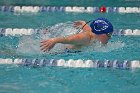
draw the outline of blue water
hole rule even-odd
[[[140,73],[140,69],[132,70],[106,69],[100,68],[102,69],[86,68],[74,68],[52,67],[34,68],[30,67],[26,67],[14,65],[0,65],[0,93],[139,93],[140,89],[140,79],[139,81]],[[0,13],[0,24],[1,28],[44,28],[48,26],[54,26],[55,24],[69,22],[67,21],[85,20],[87,21],[99,17],[105,17],[109,19],[113,24],[115,29],[124,29],[128,28],[133,29],[140,29],[140,19],[139,21],[140,14],[101,14],[97,13],[93,14],[68,13],[39,13],[35,15],[29,14],[16,15],[12,13]],[[119,61],[126,60],[140,60],[140,49],[139,51],[140,46],[139,44],[140,40],[140,36],[113,36],[106,48],[102,49],[98,49],[95,51],[85,51],[77,53],[47,54],[43,55],[21,54],[11,54],[7,53],[7,54],[0,53],[0,58],[35,58],[58,59],[62,58],[67,60],[68,59],[81,59],[85,60],[89,59],[98,60],[96,59],[103,60],[107,59],[112,60],[118,59]],[[9,36],[7,37],[0,37],[0,50],[2,51],[6,47],[10,47],[10,49],[16,49],[19,42],[22,37],[15,37]]]
[[[70,21],[84,20],[87,21],[100,17],[104,17],[109,19],[112,23],[115,29],[129,29],[127,28],[134,29],[140,29],[140,20],[138,20],[140,16],[140,14],[127,14],[109,13],[110,14],[102,13],[95,13],[91,14],[85,13],[73,13],[55,12],[51,12],[37,13],[36,15],[30,14],[25,14],[18,15],[11,13],[5,12],[7,13],[0,12],[0,24],[1,28],[40,28],[48,26],[52,26],[59,23],[64,23]]]
[[[83,68],[85,69],[76,68],[78,69],[72,68],[61,68],[57,67],[33,68],[11,66],[0,65],[1,74],[0,75],[0,92],[3,93],[19,93],[17,92],[24,93],[50,93],[133,93],[139,93],[140,83],[140,82],[139,78],[140,74],[139,75],[140,70],[135,70],[135,72],[133,72],[129,70],[123,70],[103,69],[89,69]]]

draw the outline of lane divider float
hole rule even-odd
[[[116,60],[110,61],[112,60],[106,60],[102,61],[98,60],[80,60],[82,59],[75,60],[71,59],[67,60],[61,59],[57,60],[53,59],[47,60],[49,59],[4,59],[0,58],[0,64],[14,64],[23,66],[36,67],[54,66],[65,67],[81,68],[110,68],[123,69],[127,69],[140,68],[140,61],[138,60],[133,60],[131,61],[125,60],[121,62],[121,61]]]
[[[8,12],[21,13],[26,13],[24,12],[28,13],[32,13],[45,12],[70,12],[85,13],[83,12],[88,13],[96,13],[101,12],[105,13],[103,12],[114,13],[140,13],[140,7],[104,7],[106,6],[98,7],[82,7],[72,6],[74,7],[69,6],[65,7],[61,6],[60,7],[56,6],[0,6],[0,11],[4,12]]]
[[[36,34],[43,30],[44,29],[34,29],[30,28],[26,29],[27,28],[20,28],[22,29],[18,28],[9,28],[3,29],[5,28],[0,28],[0,36],[16,36],[29,35]],[[140,29],[115,29],[113,33],[113,35],[124,35],[125,36],[130,35],[134,35],[134,36],[138,35],[139,37],[140,33]],[[44,30],[45,32],[45,29]]]

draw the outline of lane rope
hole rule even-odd
[[[122,61],[123,62],[116,60],[106,60],[102,61],[98,60],[80,60],[82,59],[75,60],[71,59],[67,60],[61,59],[57,60],[53,59],[47,60],[49,59],[4,59],[0,58],[0,64],[14,64],[23,66],[36,67],[54,66],[67,67],[71,67],[76,68],[80,67],[81,68],[109,68],[124,69],[139,68],[140,68],[140,61],[138,60],[134,60],[130,61],[126,60]]]
[[[37,29],[27,28],[29,29],[23,28],[9,28],[3,29],[5,28],[0,28],[0,36],[16,36],[29,35],[36,34],[40,32],[40,30],[43,30],[41,29]],[[140,33],[140,29],[115,29],[113,33],[113,35],[121,35],[119,36],[124,35],[124,36],[131,35],[135,35],[133,36],[138,35],[139,37]],[[44,30],[45,32],[45,29]]]
[[[24,12],[28,13],[32,13],[45,12],[71,12],[86,13],[96,13],[100,12],[100,7],[79,7],[75,6],[71,7],[69,6],[65,7],[61,6],[60,7],[54,6],[0,6],[0,11],[4,12],[8,12],[21,13],[26,13]],[[106,12],[111,13],[140,13],[140,7],[106,7]]]

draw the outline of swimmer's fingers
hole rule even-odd
[[[41,46],[42,48],[41,49],[42,51],[46,50],[49,45],[50,44],[42,44]]]
[[[41,49],[43,52],[51,51],[49,50],[52,49],[54,45],[55,44],[49,44],[45,46]]]
[[[44,40],[39,43],[44,43],[48,41],[49,40]]]
[[[51,42],[44,42],[43,45],[42,43],[40,47],[42,47],[41,50],[45,52],[47,49],[48,51],[49,45],[50,47]]]
[[[41,47],[46,44],[53,42],[53,39],[48,39],[50,40],[44,40],[40,42],[41,44],[41,46],[39,47]]]
[[[49,49],[53,48],[54,44],[55,46],[55,41],[54,43],[52,39],[51,39],[49,40],[42,41],[42,43],[40,47],[42,47],[41,50],[45,52],[51,50]]]
[[[46,45],[47,44],[49,43],[46,41],[45,42],[41,42],[40,48],[41,47],[42,47]]]
[[[48,52],[51,48],[48,46],[44,47],[41,49],[43,52]]]
[[[43,49],[41,50],[44,52],[48,52],[50,50],[46,47]]]
[[[52,49],[52,46],[48,46],[44,48],[43,51],[43,52],[47,52],[50,51],[51,47]]]

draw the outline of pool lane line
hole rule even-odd
[[[82,7],[72,6],[74,7],[68,6],[65,7],[61,6],[57,7],[59,6],[0,6],[0,11],[4,12],[8,12],[21,13],[31,13],[46,12],[70,12],[85,13],[97,13],[101,12],[100,8],[102,7]],[[111,13],[140,13],[140,7],[106,7],[106,11],[104,12]]]
[[[46,34],[45,33],[46,30],[44,29],[37,29],[27,28],[29,29],[23,28],[9,28],[3,29],[5,28],[0,28],[0,34],[1,38],[3,36],[17,36],[30,35],[42,33]],[[133,36],[140,36],[140,29],[115,29],[113,33],[113,35],[120,36],[130,36],[128,35]]]
[[[53,66],[66,67],[81,68],[108,68],[123,69],[129,69],[140,68],[140,61],[138,60],[134,60],[130,61],[126,60],[122,61],[116,60],[103,60],[105,61],[97,60],[80,60],[82,59],[75,60],[71,59],[67,60],[61,59],[57,60],[53,59],[47,60],[49,59],[8,59],[10,58],[4,59],[0,58],[0,64],[14,64],[23,66],[34,67],[40,67]]]

